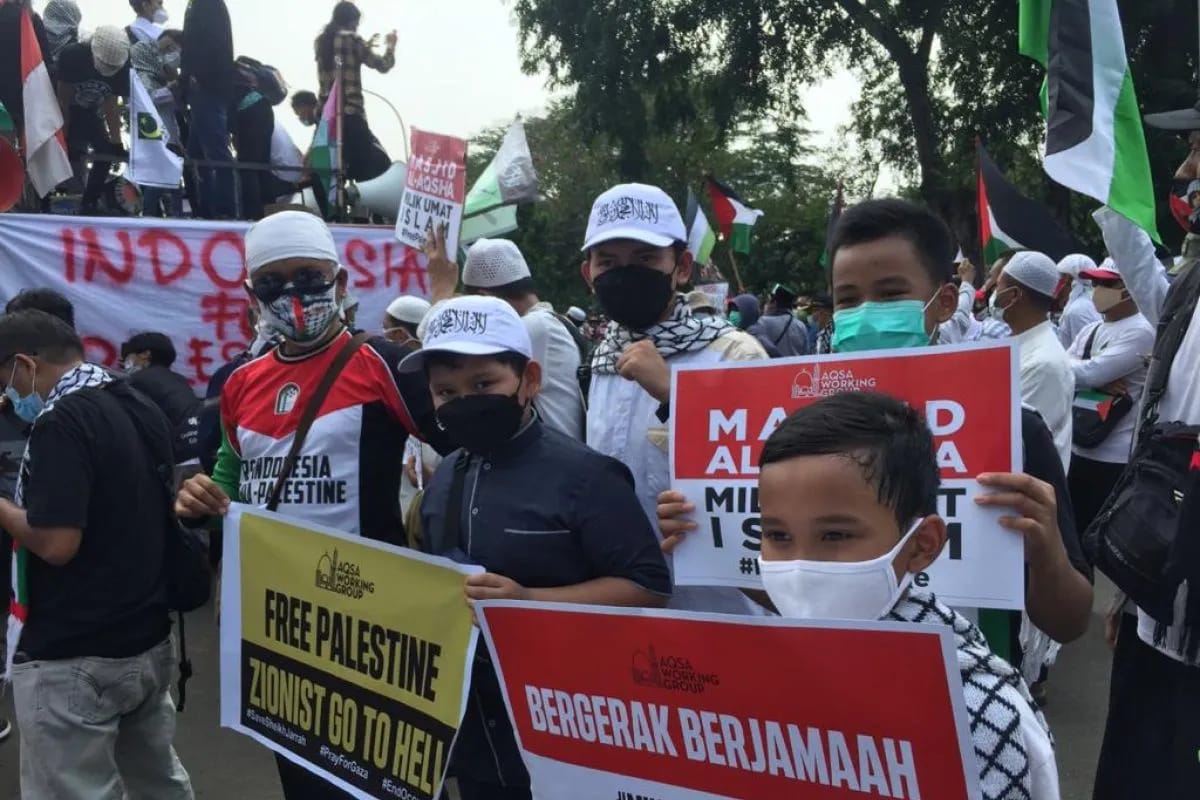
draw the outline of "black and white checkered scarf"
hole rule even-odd
[[[610,322],[606,330],[604,339],[599,342],[592,354],[591,367],[593,374],[615,374],[617,362],[623,352],[630,344],[643,339],[650,339],[665,360],[682,353],[701,350],[719,338],[738,330],[725,320],[718,317],[695,317],[681,294],[677,294],[669,318],[642,331],[633,331],[615,322]]]
[[[1031,800],[1031,774],[1028,753],[1019,734],[1021,710],[1005,696],[1004,687],[1012,688],[1035,714],[1042,727],[1049,733],[1049,729],[1018,670],[992,652],[980,630],[967,619],[927,594],[910,592],[888,615],[888,619],[913,623],[944,625],[951,628],[955,637],[958,662],[973,743],[978,761],[981,790],[985,800]]]

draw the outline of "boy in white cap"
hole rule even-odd
[[[570,321],[557,314],[551,304],[539,300],[528,264],[516,244],[508,240],[482,238],[473,243],[467,252],[462,279],[466,293],[494,296],[508,302],[522,319],[531,339],[534,359],[543,367],[543,386],[537,402],[537,411],[548,426],[572,438],[582,439],[584,434],[584,400],[579,386],[578,371],[585,348],[577,331]]]
[[[1022,402],[1037,411],[1050,429],[1065,470],[1069,469],[1072,441],[1072,405],[1076,381],[1066,353],[1048,316],[1060,281],[1056,263],[1043,253],[1019,250],[1004,266],[988,304],[992,317],[1009,325],[1020,349],[1020,371]]]
[[[508,599],[620,606],[662,607],[671,591],[669,574],[652,525],[638,505],[632,476],[625,466],[554,430],[532,411],[542,385],[542,370],[523,322],[509,305],[496,297],[457,297],[433,310],[422,349],[404,359],[401,373],[427,375],[439,424],[462,449],[446,458],[427,487],[422,503],[422,545],[428,552],[483,566],[488,572],[465,579],[468,600]],[[529,778],[519,754],[493,668],[485,656],[478,656],[472,678],[471,695],[449,766],[463,800],[528,800]]]
[[[176,513],[183,519],[201,519],[226,513],[232,497],[258,507],[276,506],[280,512],[368,538],[404,545],[406,538],[397,507],[402,467],[401,456],[409,436],[421,436],[442,451],[451,449],[436,425],[426,381],[420,373],[397,374],[404,352],[385,339],[352,337],[340,315],[348,277],[329,229],[321,219],[304,211],[283,211],[252,225],[245,237],[248,295],[264,322],[282,337],[279,346],[235,370],[221,391],[222,442],[212,477],[200,473],[183,484],[176,499]],[[282,758],[277,758],[285,798],[344,796],[320,778]],[[339,358],[349,357],[317,411],[316,419],[306,433],[298,426],[324,377]],[[299,434],[303,440],[290,475],[280,477],[280,468]]]
[[[590,357],[587,440],[589,446],[624,463],[633,472],[640,504],[648,519],[655,520],[657,495],[669,485],[669,439],[671,364],[719,364],[726,361],[766,359],[766,353],[755,338],[717,317],[696,317],[679,290],[692,279],[693,259],[686,246],[687,232],[675,202],[660,188],[642,184],[622,184],[600,195],[592,207],[583,248],[585,258],[580,271],[611,323]],[[711,587],[678,587],[672,607],[733,613],[755,613],[758,608],[737,590]]]

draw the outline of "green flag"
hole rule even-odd
[[[1117,0],[1020,0],[1020,51],[1047,64],[1045,171],[1055,182],[1100,201],[1137,224],[1158,242],[1154,193],[1143,128],[1127,57]]]
[[[15,123],[11,116],[1,101],[0,104],[0,133],[6,133],[15,131]]]

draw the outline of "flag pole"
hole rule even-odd
[[[738,288],[739,293],[745,294],[746,290],[741,278],[738,266],[732,246],[729,247],[729,257],[732,267],[734,275]]]
[[[341,222],[343,218],[345,203],[344,193],[343,156],[344,121],[344,88],[339,76],[337,83],[337,132],[335,150],[335,164],[333,178],[335,182],[335,200],[337,207],[335,214],[335,220]],[[339,61],[339,74],[340,72],[340,59]]]

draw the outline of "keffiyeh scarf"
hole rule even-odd
[[[1008,686],[1033,710],[1040,724],[1049,733],[1048,727],[1019,672],[1005,661],[992,653],[981,631],[967,619],[939,602],[932,595],[910,592],[890,613],[886,619],[914,623],[943,625],[951,628],[955,637],[957,656],[973,742],[978,762],[981,790],[985,800],[1030,800],[1031,773],[1028,753],[1020,736],[1021,711],[1003,691]]]
[[[604,337],[592,352],[591,369],[594,374],[615,374],[617,361],[630,344],[645,339],[650,339],[665,360],[682,353],[700,351],[719,338],[735,331],[734,327],[723,319],[712,317],[695,317],[681,295],[676,295],[669,318],[643,331],[633,331],[615,322],[610,322]]]
[[[13,546],[14,552],[12,561],[11,588],[7,636],[5,675],[11,670],[12,660],[19,643],[22,628],[27,618],[29,601],[25,573],[28,551],[14,542]],[[56,402],[66,395],[85,388],[100,387],[110,383],[115,379],[100,366],[84,363],[64,374],[50,392],[40,416],[52,409]],[[21,462],[14,498],[16,505],[23,507],[23,490],[30,473],[30,451],[27,443]]]

